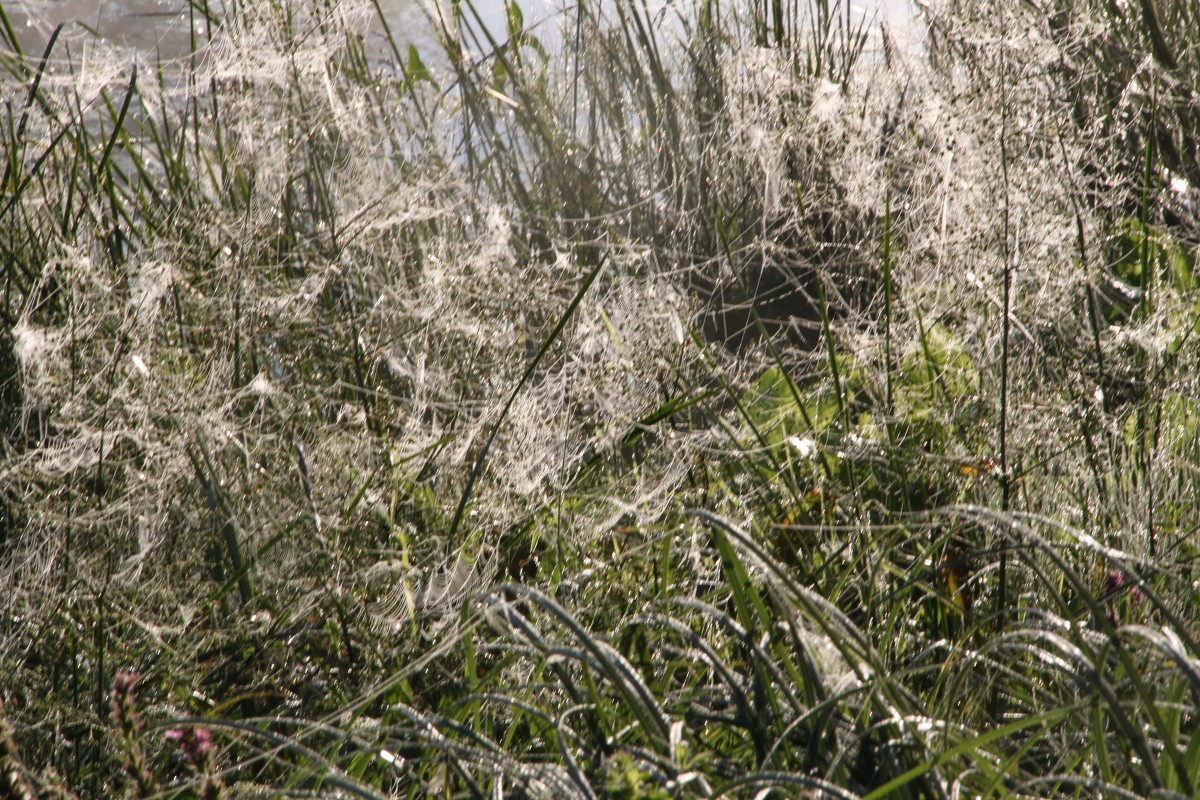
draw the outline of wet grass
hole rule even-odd
[[[134,62],[66,26],[28,55],[0,9],[6,100],[1,117],[0,262],[5,264],[0,342],[0,552],[6,596],[0,608],[0,797],[807,797],[1192,796],[1200,778],[1196,577],[1196,211],[1194,13],[1163,5],[955,6],[928,18],[924,51],[904,50],[833,3],[771,2],[661,9],[645,2],[577,3],[538,27],[509,5],[503,30],[490,30],[469,1],[430,16],[441,51],[421,52],[367,9],[326,2],[191,5],[194,52],[178,61]]]

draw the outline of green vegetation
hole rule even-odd
[[[952,2],[922,18],[924,47],[904,49],[825,0],[708,0],[661,9],[638,0],[580,1],[539,27],[509,4],[505,31],[487,29],[469,0],[451,2],[434,21],[441,51],[420,52],[372,10],[330,0],[237,2],[220,9],[192,0],[190,56],[135,66],[72,28],[56,30],[41,53],[25,54],[0,7],[5,106],[0,114],[0,586],[0,798],[91,797],[801,798],[1190,797],[1200,784],[1200,584],[1192,569],[1197,552],[1200,157],[1200,6],[1165,1]]]

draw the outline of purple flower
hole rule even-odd
[[[1145,599],[1145,595],[1136,584],[1123,572],[1111,570],[1106,574],[1105,583],[1105,594],[1108,599],[1108,618],[1113,627],[1119,627],[1120,621],[1115,602],[1117,595],[1123,591],[1128,591],[1130,604],[1135,606],[1141,604]]]
[[[205,753],[210,752],[215,749],[215,745],[212,741],[211,732],[205,728],[198,728],[193,731],[195,746],[198,752]]]
[[[187,763],[200,769],[205,765],[216,748],[211,732],[205,728],[182,729],[170,729],[165,732],[165,738],[178,743],[182,756]]]
[[[1115,594],[1131,582],[1123,572],[1113,570],[1108,572],[1106,579],[1106,593],[1111,594]],[[1135,583],[1129,590],[1131,600],[1135,605],[1145,600],[1145,596]]]
[[[136,673],[124,671],[120,671],[113,677],[112,688],[112,716],[115,722],[128,734],[136,733],[138,726],[136,707],[135,688],[141,676]]]
[[[134,672],[120,671],[114,676],[113,683],[113,689],[114,695],[127,695],[131,693],[137,683],[140,679],[140,675]]]

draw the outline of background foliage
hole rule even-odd
[[[1197,124],[1197,6],[1164,1],[953,2],[922,15],[923,46],[903,47],[830,2],[577,3],[537,26],[510,4],[504,30],[490,30],[468,0],[430,11],[440,52],[413,48],[371,6],[265,1],[189,8],[193,50],[184,59],[134,63],[68,25],[28,54],[0,9],[6,100],[0,123],[0,263],[5,264],[0,342],[0,672],[0,796],[721,797],[1191,796],[1199,778],[1196,548]]]

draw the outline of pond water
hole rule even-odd
[[[172,59],[189,53],[189,3],[185,0],[0,0],[0,4],[16,31],[23,50],[30,55],[40,54],[55,26],[65,22],[64,41],[89,38],[92,32],[118,48],[127,49],[152,61],[157,57]],[[378,0],[399,44],[415,43],[422,51],[432,52],[435,48],[430,25],[419,0]],[[883,22],[902,39],[914,32],[914,0],[861,0],[849,6],[852,19],[869,19]],[[571,2],[562,0],[524,0],[521,5],[527,24],[545,22]],[[500,0],[477,0],[476,6],[492,30],[504,31],[504,3]],[[670,9],[675,0],[651,0],[650,7]],[[221,0],[212,0],[212,8],[220,8]]]

